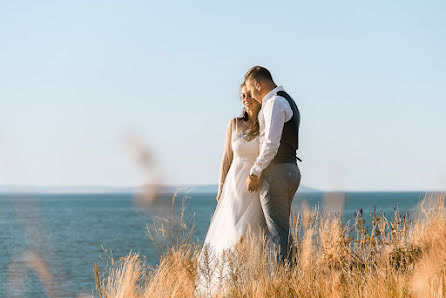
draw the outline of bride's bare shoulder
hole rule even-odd
[[[235,128],[237,125],[237,123],[239,119],[236,117],[230,119],[228,124],[228,128]]]

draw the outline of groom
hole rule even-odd
[[[258,115],[260,134],[260,153],[254,164],[246,181],[246,185],[249,191],[256,191],[261,189],[260,200],[265,217],[269,234],[273,243],[280,247],[279,258],[283,261],[288,255],[289,220],[292,201],[300,183],[301,175],[296,160],[296,151],[298,147],[298,136],[300,120],[300,113],[293,99],[284,91],[283,87],[275,84],[270,73],[266,68],[259,66],[253,66],[245,76],[245,83],[248,91],[261,105],[261,109]]]

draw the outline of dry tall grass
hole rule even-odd
[[[426,208],[424,200],[418,207],[419,215],[411,224],[397,209],[391,220],[378,213],[372,213],[370,222],[366,225],[366,216],[359,210],[352,225],[342,223],[340,217],[314,210],[293,216],[291,230],[294,242],[289,263],[277,264],[274,258],[267,254],[264,242],[257,237],[247,236],[222,258],[228,269],[219,277],[220,287],[213,292],[213,296],[224,297],[446,297],[446,214],[443,196],[438,196],[434,208]],[[100,297],[189,297],[196,296],[196,282],[199,275],[221,274],[222,270],[200,266],[197,270],[197,259],[201,248],[191,241],[190,230],[183,220],[179,220],[179,229],[167,232],[168,221],[150,232],[149,236],[161,247],[158,236],[168,236],[170,243],[164,247],[159,265],[153,268],[147,268],[138,254],[131,254],[125,258],[114,262],[101,273],[96,267],[97,290]],[[180,241],[179,235],[185,235],[188,241]]]

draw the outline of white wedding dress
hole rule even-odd
[[[259,198],[259,192],[248,192],[245,181],[259,153],[259,138],[257,137],[249,141],[247,132],[237,132],[237,121],[243,121],[236,119],[231,138],[231,142],[233,157],[229,170],[224,181],[221,196],[211,221],[198,261],[198,269],[197,294],[209,296],[209,292],[213,293],[217,290],[221,280],[216,271],[219,262],[222,262],[221,257],[223,251],[230,249],[247,233],[249,229],[254,233],[266,228],[266,225]],[[208,266],[212,274],[212,278],[204,277],[201,269],[199,268],[204,266]],[[212,260],[203,260],[206,258],[204,250],[208,250],[208,259],[210,255]]]

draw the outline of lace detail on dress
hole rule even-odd
[[[254,140],[258,140],[259,139],[259,135],[255,136],[254,137],[249,134],[250,128],[244,129],[246,130],[240,129],[242,130],[238,131],[238,119],[236,118],[234,131],[233,134],[234,136],[247,142],[250,142]]]
[[[236,136],[241,139],[247,142],[249,142],[257,138],[259,136],[252,137],[249,133],[249,129],[247,130],[238,132],[237,134],[236,132]]]

